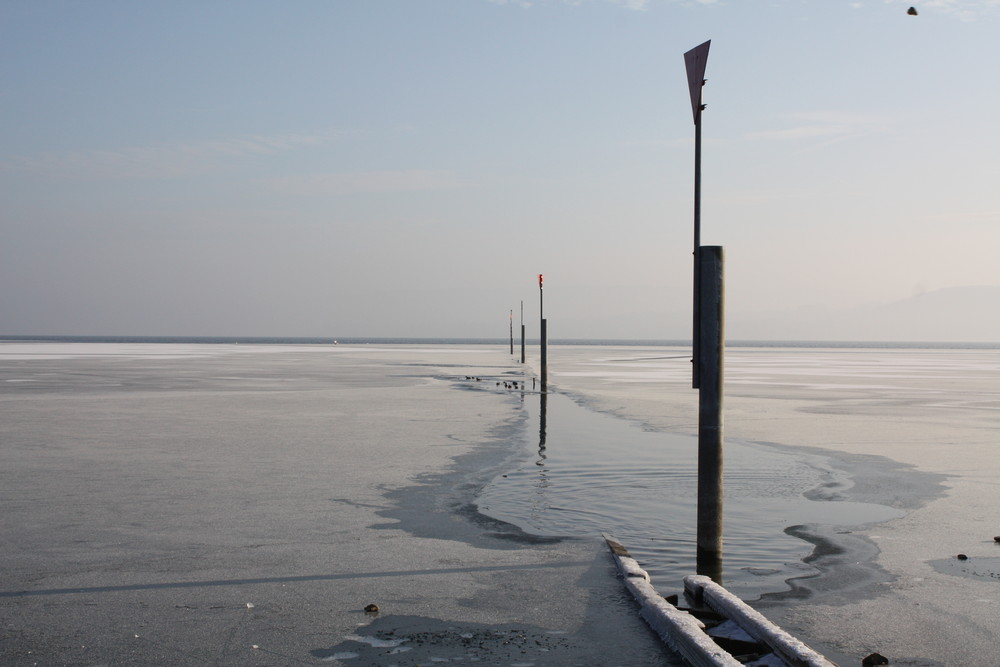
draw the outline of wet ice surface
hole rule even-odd
[[[529,430],[533,441],[530,461],[496,480],[479,497],[479,508],[487,515],[516,524],[527,532],[542,535],[593,536],[607,531],[623,542],[662,590],[679,587],[682,577],[695,572],[697,441],[694,437],[643,430],[638,425],[584,408],[565,395],[525,395],[525,407],[531,414]],[[805,494],[821,486],[846,488],[851,483],[821,456],[793,455],[758,445],[729,440],[725,449],[724,582],[733,592],[746,598],[785,589],[784,580],[812,572],[802,561],[814,550],[812,544],[785,533],[786,527],[798,525],[854,526],[896,518],[903,512],[879,504],[809,500]],[[540,417],[544,405],[544,430]]]

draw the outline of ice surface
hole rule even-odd
[[[992,664],[992,637],[1000,636],[1000,590],[997,579],[943,571],[936,565],[963,551],[972,560],[996,555],[992,535],[1000,534],[995,511],[1000,471],[1000,354],[997,350],[762,348],[726,349],[725,434],[734,438],[834,457],[851,482],[831,488],[835,498],[879,503],[906,511],[905,516],[843,535],[814,536],[823,547],[811,565],[825,568],[825,576],[797,581],[796,596],[767,605],[767,614],[814,646],[852,665],[874,650],[889,657],[892,664]],[[550,382],[593,408],[670,433],[696,433],[697,392],[690,388],[690,363],[683,349],[620,348],[614,356],[599,348],[556,346],[549,350]],[[855,545],[839,555],[830,545],[846,537]],[[641,365],[642,384],[629,382],[635,362]],[[865,566],[864,545],[859,538],[873,545],[871,566]]]
[[[500,473],[515,447],[519,421],[515,396],[459,382],[464,375],[512,376],[520,371],[504,351],[482,346],[418,346],[72,345],[0,344],[0,541],[4,566],[0,598],[0,664],[335,664],[355,653],[354,664],[387,665],[417,654],[385,655],[385,649],[343,639],[349,635],[435,637],[441,641],[412,660],[466,656],[461,634],[473,633],[484,661],[518,662],[522,655],[507,657],[513,637],[526,650],[547,649],[548,664],[579,664],[614,643],[627,664],[667,664],[662,647],[634,617],[600,540],[529,542],[510,526],[484,526],[468,508],[481,481]],[[362,609],[373,601],[382,609],[374,621]],[[488,636],[499,627],[509,644]]]
[[[619,428],[690,437],[697,431],[697,393],[689,388],[690,363],[681,349],[550,346],[551,405],[567,397],[622,422],[614,426],[575,416],[566,424],[553,408],[545,460],[540,455],[532,399],[463,377],[520,378],[529,368],[511,362],[502,346],[356,346],[4,343],[0,345],[0,500],[4,571],[0,615],[6,633],[0,663],[145,664],[164,663],[269,664],[335,660],[352,652],[371,665],[399,659],[345,636],[424,637],[426,649],[405,654],[408,660],[470,658],[462,642],[475,640],[489,658],[550,664],[584,663],[613,644],[621,664],[665,664],[669,659],[636,619],[598,539],[536,540],[473,512],[474,497],[491,479],[537,482],[547,465],[550,485],[560,481],[560,440],[582,426],[588,436],[616,439]],[[727,353],[726,435],[747,442],[727,459],[729,492],[754,503],[734,503],[732,528],[752,525],[755,514],[778,524],[806,519],[762,504],[807,494],[855,517],[853,502],[895,508],[874,526],[792,531],[817,549],[791,596],[767,601],[765,614],[810,645],[849,665],[876,650],[898,664],[987,664],[1000,629],[995,510],[1000,468],[1000,353],[987,350],[853,350],[733,348]],[[599,482],[629,476],[636,485],[690,488],[690,467],[651,474],[644,451],[634,448],[615,462],[589,463],[570,473]],[[557,509],[580,524],[612,514],[617,501],[593,512],[558,500]],[[499,654],[512,642],[537,652],[529,659]],[[672,534],[653,543],[684,551],[692,546]],[[784,566],[752,567],[751,576],[772,576]],[[372,601],[384,611],[372,621],[362,611]],[[537,502],[553,504],[552,485]],[[964,571],[953,556],[968,553]]]

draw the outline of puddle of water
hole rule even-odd
[[[516,470],[494,480],[477,499],[481,513],[512,523],[531,534],[557,536],[592,536],[609,532],[622,542],[649,573],[658,587],[678,586],[684,575],[695,573],[697,466],[697,438],[646,431],[632,423],[583,408],[562,394],[526,395],[525,407],[530,411],[533,442],[530,459]],[[835,526],[856,526],[888,520],[903,515],[898,510],[874,504],[809,500],[802,495],[830,478],[822,456],[794,456],[758,445],[726,441],[724,470],[725,488],[723,578],[726,585],[744,598],[786,589],[783,580],[809,572],[802,559],[812,553],[813,545],[783,533],[787,526],[814,523]]]
[[[955,576],[960,576],[1000,583],[1000,557],[969,557],[962,559],[953,556],[952,558],[933,561],[929,561],[936,571]]]

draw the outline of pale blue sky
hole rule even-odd
[[[703,242],[726,247],[729,338],[877,338],[1000,340],[1000,317],[985,321],[978,301],[952,328],[916,317],[903,333],[872,328],[871,308],[953,287],[994,286],[976,294],[1000,295],[1000,78],[1000,2],[577,0],[341,0],[282,2],[147,2],[7,1],[0,11],[0,334],[96,334],[503,337],[509,311],[523,299],[529,332],[537,331],[537,272],[546,273],[546,309],[552,337],[682,338],[689,334],[693,129],[682,53],[711,38],[704,100]]]

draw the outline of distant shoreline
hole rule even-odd
[[[0,342],[110,343],[235,344],[278,345],[390,344],[397,345],[509,345],[509,338],[450,338],[350,337],[339,338],[327,337],[241,336],[161,336],[139,335],[0,335]],[[727,347],[754,348],[913,349],[1000,349],[1000,342],[880,341],[751,340],[731,340],[726,342]],[[690,347],[690,341],[675,339],[550,339],[549,345],[654,347]],[[527,339],[525,344],[538,346],[538,339]],[[521,344],[517,339],[514,346]]]

